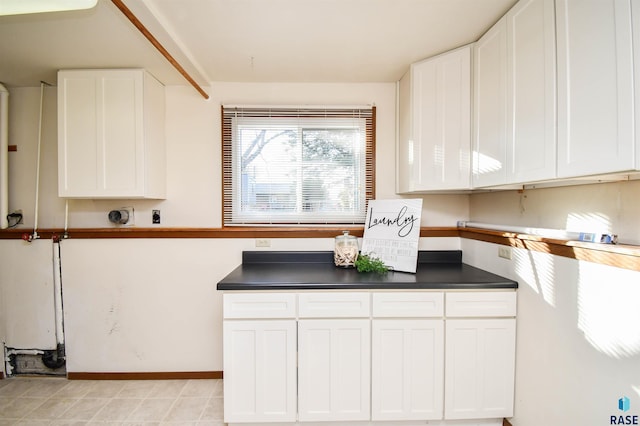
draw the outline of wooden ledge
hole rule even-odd
[[[504,245],[617,267],[640,271],[640,246],[603,244],[562,240],[519,233],[472,228],[444,227],[421,227],[420,236],[428,238],[443,237],[458,237]],[[153,238],[181,238],[185,239],[210,238],[333,238],[347,229],[352,235],[361,237],[363,233],[363,226],[292,227],[234,227],[212,228],[77,228],[68,230],[67,237],[72,239]],[[0,239],[21,239],[32,234],[33,230],[25,229],[0,230]],[[43,229],[37,231],[40,239],[57,239],[62,237],[64,233],[63,229]]]
[[[339,235],[344,231],[348,231],[353,235],[359,237],[363,236],[363,226],[329,226],[325,227],[234,227],[212,228],[144,228],[135,227],[107,228],[76,228],[68,230],[66,237],[76,239],[132,238],[268,238],[333,238]],[[423,227],[421,231],[421,237],[459,237],[458,227]],[[31,229],[10,229],[0,231],[0,239],[20,239],[33,233]],[[43,229],[38,231],[38,237],[45,239],[58,238],[64,235],[64,229]]]
[[[640,246],[591,243],[576,241],[561,240],[533,235],[474,228],[459,228],[459,237],[499,244],[541,252],[574,259],[592,262],[631,270],[640,271]]]

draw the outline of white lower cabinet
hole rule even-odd
[[[477,419],[477,425],[499,425],[502,418],[513,415],[516,291],[431,291],[334,292],[300,292],[230,293],[224,295],[224,420],[231,426],[238,424],[264,425],[271,424],[316,424],[311,422],[335,422],[342,425],[389,425],[391,421],[411,426],[429,421],[441,426],[457,425],[465,419]]]
[[[457,319],[447,320],[446,333],[445,419],[465,419],[511,417],[513,413],[514,381],[515,319]]]
[[[273,293],[254,293],[224,294],[223,301],[224,420],[228,423],[274,422],[278,423],[295,422],[297,417],[297,339],[296,302],[294,294],[273,292]]]
[[[377,421],[422,420],[431,420],[442,419],[443,413],[444,340],[444,292],[422,292],[406,291],[404,292],[377,292],[373,294],[372,321],[372,420]]]
[[[372,319],[372,420],[430,420],[441,419],[443,414],[443,383],[444,323],[442,319]]]
[[[484,293],[456,293],[448,295],[446,307],[445,358],[445,419],[470,419],[512,417],[513,411],[515,366],[516,300],[516,292],[488,292]]]
[[[298,420],[303,421],[343,421],[370,420],[370,319],[301,319],[298,323],[299,348],[298,353],[298,378],[299,384],[298,405]]]
[[[240,321],[225,321],[223,329],[224,351],[224,422],[295,422],[297,413],[296,370],[296,320],[262,320]]]

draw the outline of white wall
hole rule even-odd
[[[241,263],[241,251],[255,250],[253,240],[243,239],[106,239],[102,240],[68,240],[62,242],[62,253],[67,363],[67,372],[127,372],[222,371],[222,293],[216,290],[216,283]],[[273,239],[271,250],[333,250],[333,240],[326,239]],[[431,238],[420,240],[420,249],[459,249],[459,238]]]
[[[167,200],[69,200],[69,228],[112,227],[106,216],[111,209],[127,206],[135,207],[135,226],[146,227],[151,226],[151,209],[161,209],[162,227],[219,227],[221,223],[221,155],[220,104],[325,105],[360,105],[373,104],[377,105],[376,188],[377,198],[398,198],[394,191],[395,183],[395,83],[349,84],[256,83],[214,83],[207,90],[212,98],[205,100],[190,87],[172,86],[166,88],[167,120]],[[9,143],[18,146],[18,151],[9,154],[10,179],[9,210],[23,209],[25,228],[33,227],[34,217],[36,148],[40,88],[11,88]],[[40,189],[39,228],[64,227],[64,200],[57,197],[57,116],[55,88],[45,88]],[[456,221],[468,219],[468,195],[430,195],[425,197],[422,226],[455,226]]]
[[[253,240],[70,240],[61,242],[69,371],[217,371],[222,370],[220,293],[214,290],[216,282],[239,263],[242,250],[253,249]],[[463,249],[465,261],[520,281],[519,299],[516,426],[559,426],[569,424],[607,424],[609,414],[616,414],[616,401],[623,394],[638,402],[638,330],[639,319],[628,304],[637,301],[638,274],[547,255],[516,250],[513,262],[498,259],[496,246],[467,240],[421,238],[421,249]],[[378,109],[377,160],[377,198],[394,198],[395,87],[391,84],[261,84],[215,83],[208,90],[213,99],[205,101],[189,87],[167,87],[168,200],[161,201],[70,201],[70,227],[108,227],[107,210],[129,204],[136,208],[136,226],[151,226],[151,208],[161,208],[163,227],[216,227],[220,225],[220,103],[305,104],[376,103]],[[640,241],[636,182],[529,191],[424,197],[423,226],[454,226],[457,219],[552,228],[564,228],[571,214],[609,218],[612,231],[619,233],[623,241]],[[26,227],[33,227],[35,149],[39,88],[12,89],[10,112],[10,144],[18,145],[18,152],[10,153],[10,209],[24,209]],[[57,198],[55,89],[45,90],[45,118],[39,228],[64,226],[64,202]],[[7,304],[6,294],[15,284],[9,271],[17,255],[30,268],[44,270],[52,266],[21,241],[3,241],[0,245],[0,303]],[[332,250],[332,239],[308,240],[273,239],[271,250]],[[38,303],[28,294],[18,295],[11,316],[30,320],[28,312]],[[4,306],[0,315],[0,338],[9,321]]]
[[[497,258],[498,245],[470,240],[462,240],[464,262],[519,281],[518,300],[515,412],[512,422],[514,426],[608,425],[612,415],[640,415],[640,310],[637,305],[640,300],[640,273],[521,249],[513,249],[513,260]],[[624,413],[617,410],[617,400],[626,395],[631,401],[631,411]]]
[[[640,245],[640,227],[637,222],[640,212],[640,180],[622,182],[594,184],[520,191],[502,191],[470,195],[470,211],[472,221],[506,225],[556,229],[566,229],[579,232],[604,232],[618,234],[620,243]]]
[[[140,240],[117,239],[113,240],[66,240],[61,243],[66,340],[69,371],[222,371],[220,294],[215,291],[215,283],[239,263],[242,250],[255,249],[253,240]],[[328,105],[376,103],[377,109],[377,198],[395,198],[395,84],[262,84],[216,83],[207,89],[212,99],[206,101],[190,87],[167,87],[167,199],[160,201],[113,201],[69,200],[69,227],[110,227],[107,217],[108,210],[124,206],[134,206],[136,226],[151,227],[151,209],[161,208],[162,227],[217,227],[221,225],[221,161],[220,104],[301,104]],[[10,210],[23,209],[26,230],[33,227],[37,130],[40,88],[12,89],[10,111],[10,144],[18,146],[18,151],[10,153]],[[64,227],[64,201],[57,197],[56,88],[47,88],[45,92],[39,220],[39,229]],[[452,226],[468,217],[468,197],[464,195],[424,196],[423,226]],[[34,325],[29,312],[37,306],[33,295],[25,294],[12,300],[16,307],[0,324],[0,331],[6,323]],[[272,250],[333,250],[333,239],[318,240],[272,239]],[[421,249],[459,249],[458,238],[421,239]],[[0,297],[15,285],[4,272],[14,257],[0,256]],[[50,261],[27,253],[21,259],[34,268],[51,270]],[[3,241],[3,251],[20,254],[30,244],[20,241]],[[26,338],[28,330],[17,327],[16,332]],[[30,338],[22,343],[34,346],[39,342]],[[31,283],[32,279],[25,275],[24,282]]]

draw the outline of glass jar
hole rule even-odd
[[[350,235],[348,231],[343,231],[343,235],[335,237],[334,258],[335,265],[339,267],[351,268],[355,266],[355,262],[358,256],[359,251],[358,246],[357,237]]]

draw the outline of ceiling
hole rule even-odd
[[[411,63],[476,40],[512,6],[516,0],[123,0],[140,21],[199,84],[204,86],[213,81],[246,82],[393,82],[401,78]],[[38,86],[42,80],[55,85],[57,69],[65,68],[145,68],[166,85],[184,85],[189,84],[110,0],[99,0],[97,6],[90,10],[0,17],[0,82],[9,87]]]

